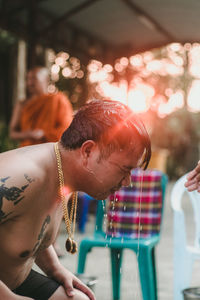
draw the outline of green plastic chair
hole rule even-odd
[[[98,201],[96,218],[96,222],[93,237],[84,238],[80,243],[80,247],[78,261],[78,268],[77,272],[80,274],[84,273],[87,254],[90,252],[93,247],[103,247],[110,248],[111,262],[112,278],[113,300],[119,300],[120,298],[121,264],[122,266],[123,250],[126,249],[130,249],[134,251],[137,255],[136,255],[138,261],[139,273],[141,285],[142,290],[143,300],[157,300],[157,282],[156,275],[155,252],[155,247],[158,243],[160,239],[160,230],[155,235],[145,238],[131,238],[123,237],[123,243],[122,241],[122,237],[112,237],[108,235],[103,230],[103,221],[105,213],[104,209],[106,204],[105,200],[103,201]],[[166,187],[168,180],[166,175],[162,173],[160,183],[160,187],[162,194],[161,220],[162,220],[164,199]],[[138,251],[138,240],[139,242],[139,254]]]

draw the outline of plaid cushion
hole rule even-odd
[[[107,235],[111,235],[113,237],[146,238],[159,233],[161,220],[162,208],[162,195],[161,182],[162,172],[155,170],[147,170],[145,171],[138,169],[131,172],[131,183],[130,187],[124,187],[114,194],[109,197],[107,230]]]

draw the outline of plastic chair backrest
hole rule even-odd
[[[103,228],[103,224],[104,216],[106,216],[106,201],[104,200],[100,201],[98,201],[97,208],[96,220],[95,229],[95,234],[98,233],[104,233]],[[146,174],[151,174],[151,171],[153,175],[158,174],[160,173],[161,179],[160,184],[160,188],[162,192],[162,197],[161,202],[162,200],[161,207],[161,220],[162,222],[163,206],[163,201],[166,189],[166,187],[168,180],[166,175],[159,171],[152,170],[150,170],[144,171],[140,170],[140,171],[145,173]],[[133,172],[135,175],[137,171],[138,173],[138,170],[134,170]],[[160,233],[160,229],[157,234],[158,236]],[[157,173],[154,172],[159,172]],[[108,199],[107,201],[109,201]],[[130,188],[131,190],[131,187]]]
[[[195,235],[194,246],[198,249],[200,249],[200,195],[197,191],[189,192],[187,190],[185,186],[184,185],[186,181],[186,178],[187,174],[183,176],[175,183],[175,184],[172,190],[171,195],[171,204],[172,208],[174,211],[174,229],[179,231],[179,237],[186,245],[186,231],[185,224],[184,211],[182,208],[182,200],[185,193],[186,193],[191,202],[193,210],[194,215],[195,231]]]
[[[103,225],[103,221],[105,213],[106,201],[107,200],[98,200],[97,209],[96,218],[95,229],[95,233],[102,233],[103,231],[102,227]]]

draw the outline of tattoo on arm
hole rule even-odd
[[[31,183],[36,180],[31,178],[26,174],[24,174],[25,179],[30,183]]]
[[[7,177],[3,178],[0,178],[0,222],[13,212],[6,213],[2,210],[3,204],[3,200],[12,201],[14,205],[16,205],[24,198],[23,194],[25,190],[29,185],[28,183],[20,188],[19,188],[15,186],[8,187],[6,186],[7,180],[11,177]]]
[[[33,249],[33,252],[36,252],[40,244],[40,243],[44,236],[44,234],[48,225],[50,224],[51,219],[52,218],[48,215],[45,219],[42,225],[40,232],[38,236],[38,239],[36,244]]]

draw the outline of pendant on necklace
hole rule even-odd
[[[65,246],[66,250],[66,251],[71,253],[71,252],[73,248],[73,242],[71,238],[69,238],[71,237],[67,238]]]
[[[71,252],[69,253],[74,254],[78,251],[77,243],[69,237],[68,237],[66,241],[65,247],[67,252]]]
[[[72,243],[72,247],[71,254],[75,254],[78,250],[77,244],[73,239]]]

